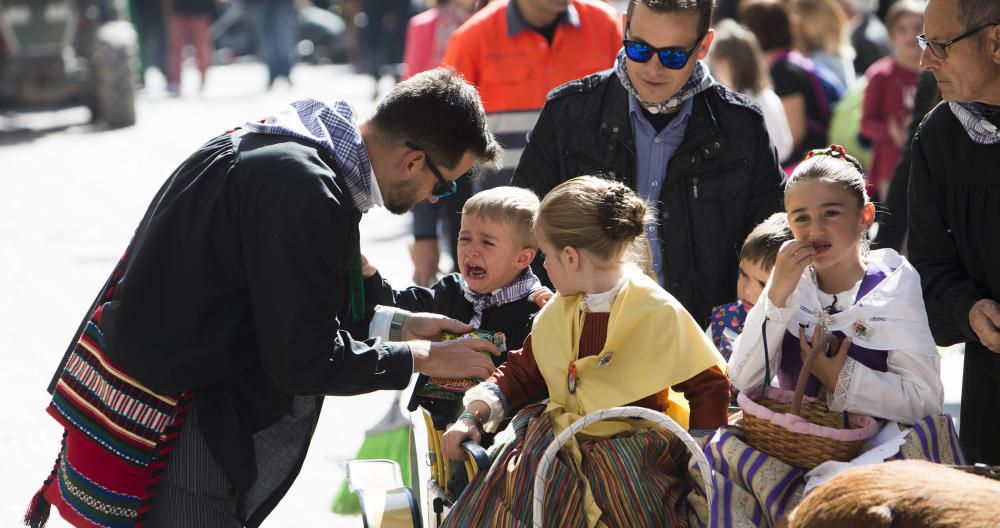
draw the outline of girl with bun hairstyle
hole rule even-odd
[[[445,432],[441,448],[450,459],[464,459],[461,442],[479,439],[482,431],[493,432],[510,411],[547,394],[548,401],[527,406],[516,414],[491,449],[493,467],[478,474],[455,503],[444,526],[518,526],[531,524],[532,483],[540,456],[556,434],[592,410],[635,404],[667,413],[686,427],[711,430],[726,424],[729,391],[722,357],[683,306],[633,263],[645,255],[643,231],[650,218],[645,202],[622,184],[584,175],[562,183],[543,198],[535,222],[535,235],[546,258],[544,264],[557,293],[538,314],[522,349],[511,353],[486,381],[469,390],[464,397],[465,413]],[[545,497],[546,526],[659,526],[684,514],[685,446],[668,433],[643,427],[640,421],[594,423],[564,447],[554,462]]]

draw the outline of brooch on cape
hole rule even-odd
[[[597,365],[598,368],[606,368],[611,360],[613,356],[613,352],[608,351],[599,358]]]
[[[862,339],[868,339],[871,335],[874,330],[865,325],[860,321],[853,322],[852,329],[856,336]]]

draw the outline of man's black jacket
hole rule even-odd
[[[707,320],[711,307],[735,300],[739,250],[747,234],[760,222],[781,207],[783,174],[759,109],[752,101],[717,84],[695,96],[683,141],[670,161],[657,204],[653,204],[660,223],[666,287],[701,324]],[[629,95],[611,69],[563,85],[550,93],[513,177],[513,185],[530,188],[542,197],[557,185],[578,175],[595,175],[620,181],[636,189],[636,151],[629,114]]]

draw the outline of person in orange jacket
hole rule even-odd
[[[439,264],[438,223],[448,240],[449,252],[454,256],[459,213],[466,199],[479,190],[508,184],[536,119],[549,91],[567,82],[612,67],[617,52],[622,46],[622,15],[601,0],[493,0],[452,34],[441,63],[453,68],[478,89],[493,132],[504,147],[503,170],[492,172],[472,182],[465,182],[454,196],[440,202],[438,206],[423,203],[414,209],[414,243],[411,253],[415,268],[413,279],[416,284],[429,284],[435,281]]]

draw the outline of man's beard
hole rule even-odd
[[[406,213],[412,209],[419,201],[414,198],[417,193],[417,186],[412,184],[399,184],[384,194],[384,207],[390,212],[397,215],[401,215]]]

